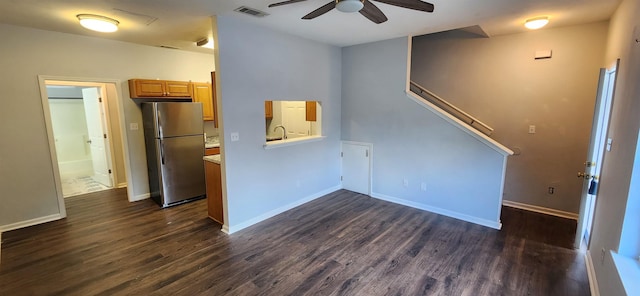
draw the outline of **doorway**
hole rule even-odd
[[[608,69],[601,69],[600,74],[598,90],[592,124],[591,137],[587,156],[588,158],[585,162],[585,171],[578,173],[578,177],[583,178],[583,186],[578,224],[576,231],[576,237],[574,243],[574,248],[579,249],[584,246],[589,247],[590,238],[597,200],[598,185],[602,166],[605,155],[605,151],[609,151],[611,143],[607,138],[608,127],[610,120],[610,116],[616,82],[617,70],[620,61],[618,60],[613,66]]]
[[[59,184],[64,198],[113,188],[126,186],[126,182],[119,172],[124,173],[122,162],[121,149],[113,142],[121,142],[119,128],[111,129],[111,121],[119,122],[113,115],[118,116],[117,112],[110,112],[109,106],[110,96],[116,96],[115,85],[107,83],[72,81],[44,80],[46,94],[42,104],[47,103],[51,130],[53,140],[50,144],[55,152]],[[118,171],[119,166],[123,172]]]

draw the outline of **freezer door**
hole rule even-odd
[[[189,135],[203,134],[202,103],[168,102],[163,102],[159,103],[153,103],[156,107],[156,117],[159,134],[159,136],[164,138],[171,137]]]
[[[161,197],[163,206],[189,199],[202,196],[206,194],[203,156],[204,152],[203,138],[200,134],[193,136],[189,136],[159,139],[157,141],[160,162],[161,190]]]

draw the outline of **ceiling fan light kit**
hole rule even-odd
[[[302,17],[302,19],[309,20],[320,16],[336,8],[339,11],[349,13],[354,12],[358,12],[374,23],[379,24],[387,21],[388,20],[384,13],[371,1],[379,2],[398,7],[426,12],[434,12],[434,5],[430,3],[419,0],[332,0],[332,1],[324,5]],[[268,6],[269,8],[306,1],[307,0],[289,0],[281,2],[273,3]]]
[[[99,15],[89,14],[79,14],[75,17],[77,17],[81,25],[87,29],[99,32],[104,32],[108,33],[117,31],[118,29],[119,21],[114,19]]]
[[[336,3],[336,9],[342,12],[349,13],[357,12],[361,10],[364,6],[364,0],[344,0]]]
[[[549,19],[547,16],[539,17],[525,20],[525,27],[532,30],[539,29],[543,27],[549,23]]]

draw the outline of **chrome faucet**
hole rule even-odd
[[[279,125],[275,126],[273,131],[275,132],[277,129],[278,128],[282,128],[283,132],[283,139],[287,139],[286,128],[282,125]]]

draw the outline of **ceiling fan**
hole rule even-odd
[[[302,17],[302,19],[313,19],[326,13],[335,8],[340,11],[345,12],[359,12],[368,19],[377,24],[383,23],[388,20],[384,13],[375,5],[369,0],[335,0],[326,4]],[[379,2],[404,8],[427,12],[434,12],[434,5],[430,3],[417,0],[372,0]],[[289,0],[271,4],[267,7],[274,7],[301,2],[307,0]]]

